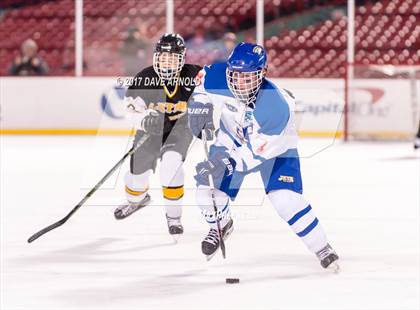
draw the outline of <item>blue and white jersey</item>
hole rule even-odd
[[[258,93],[255,106],[247,106],[237,100],[229,90],[226,79],[226,63],[218,63],[205,67],[199,74],[199,84],[195,89],[192,95],[192,100],[205,103],[212,103],[215,107],[221,109],[220,127],[216,135],[216,140],[211,150],[221,148],[227,151],[236,162],[236,171],[247,171],[259,165],[266,160],[280,156],[289,150],[297,148],[297,142],[298,138],[295,126],[294,113],[295,100],[287,91],[277,88],[269,79],[264,79],[260,89]]]

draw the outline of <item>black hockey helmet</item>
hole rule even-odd
[[[153,66],[155,71],[161,78],[165,80],[169,80],[175,78],[182,69],[185,62],[185,55],[186,49],[184,39],[179,34],[171,33],[166,33],[162,35],[156,44],[154,52],[153,61]]]
[[[185,45],[184,39],[179,34],[173,33],[164,33],[160,38],[156,44],[155,48],[155,52],[162,52],[181,53],[185,53],[186,48]]]

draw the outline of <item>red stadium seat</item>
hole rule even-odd
[[[399,0],[399,2],[383,1],[359,6],[356,11],[355,45],[356,44],[355,62],[363,64],[418,64],[418,56],[415,51],[420,50],[420,45],[418,40],[420,29],[416,22],[416,8],[420,8],[420,3],[409,0]],[[265,42],[269,53],[269,62],[278,65],[286,53],[285,47],[291,48],[293,53],[287,53],[294,55],[301,49],[307,51],[307,56],[302,58],[293,55],[293,60],[298,62],[292,66],[287,61],[282,65],[285,70],[279,69],[272,73],[281,74],[272,76],[295,77],[342,77],[345,73],[347,39],[346,18],[344,17],[336,21],[327,21],[315,27],[311,27],[298,32],[292,31],[281,33],[276,37],[272,37]],[[270,53],[270,49],[275,49],[276,53]],[[309,67],[315,70],[301,70]],[[286,59],[291,56],[287,54]]]
[[[159,33],[164,32],[166,23],[165,16],[166,0],[129,0],[125,1],[105,0],[84,0],[84,39],[85,60],[88,66],[87,74],[103,75],[120,73],[122,67],[119,51],[122,45],[122,35],[129,27],[147,24],[146,40],[154,41]],[[23,41],[28,38],[34,38],[50,66],[52,74],[73,74],[73,68],[63,69],[63,65],[74,61],[74,0],[56,0],[24,5],[24,1],[19,1],[20,7],[7,9],[0,23],[0,35],[9,39],[0,41],[0,74],[7,74],[7,69]],[[418,18],[420,11],[420,2],[412,0],[386,0],[382,1],[367,1],[356,8],[355,25],[355,62],[365,64],[418,64],[420,46],[419,39],[420,29]],[[336,20],[330,20],[298,30],[282,31],[264,42],[268,52],[269,63],[274,67],[269,74],[274,76],[295,77],[339,77],[345,74],[347,39],[347,18],[343,17]],[[248,18],[255,19],[255,1],[240,0],[234,1],[215,0],[203,2],[192,0],[175,0],[175,27],[185,36],[191,35],[199,26],[207,33],[213,31],[215,25],[230,27],[235,31],[240,31],[241,24]],[[297,12],[323,5],[345,5],[346,0],[322,1],[287,0],[279,1],[272,0],[264,3],[266,15],[274,18],[288,12]],[[189,52],[188,57],[198,63],[210,62],[219,57],[218,51],[209,52],[197,50]],[[1,6],[13,4],[13,0],[3,0]]]

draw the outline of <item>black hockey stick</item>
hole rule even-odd
[[[220,222],[218,216],[218,211],[215,197],[214,192],[214,183],[212,175],[210,173],[209,178],[209,183],[210,185],[212,198],[213,206],[215,214],[215,219],[217,226],[218,233],[220,240],[220,247],[224,260],[226,257],[226,253],[225,244],[222,235],[222,230],[220,226]],[[209,153],[207,145],[207,139],[205,130],[203,130],[202,133],[202,137],[206,160],[209,160]]]
[[[69,218],[87,201],[87,199],[91,197],[98,189],[109,177],[111,175],[122,165],[126,158],[130,156],[150,137],[146,134],[137,142],[137,144],[132,147],[112,168],[83,198],[65,217],[58,221],[48,226],[34,234],[27,240],[29,244],[46,233],[66,223]]]

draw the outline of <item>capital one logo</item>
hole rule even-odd
[[[349,111],[350,113],[362,116],[374,116],[385,117],[388,115],[390,108],[389,104],[382,100],[386,92],[382,89],[370,87],[357,87],[351,94],[350,98]]]

